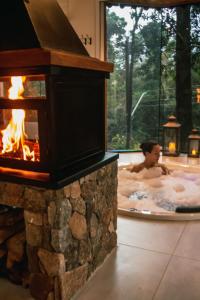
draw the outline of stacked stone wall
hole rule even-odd
[[[68,300],[82,287],[95,269],[103,262],[106,257],[116,245],[117,241],[116,228],[117,230],[117,162],[115,161],[88,175],[60,189],[56,190],[45,189],[10,183],[0,183],[0,203],[24,208],[24,215],[26,227],[27,252],[29,265],[30,277],[30,290],[33,297],[40,300]]]

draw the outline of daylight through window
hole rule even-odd
[[[187,151],[187,137],[193,128],[200,129],[200,61],[200,5],[188,5],[170,8],[155,9],[151,8],[111,5],[106,7],[107,39],[107,59],[115,64],[115,69],[108,84],[108,149],[129,150],[139,150],[139,144],[145,140],[152,139],[162,143],[162,125],[166,122],[169,115],[175,115],[181,125],[181,152]]]

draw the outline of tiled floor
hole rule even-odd
[[[118,244],[117,248],[106,260],[102,267],[99,268],[81,291],[76,296],[73,300],[177,300],[200,300],[200,294],[200,221],[163,221],[136,219],[122,216],[118,218]],[[1,279],[0,282],[0,300],[33,300],[30,296],[29,291],[21,288]],[[126,155],[124,160],[118,162],[128,163],[133,162],[133,155]]]
[[[200,298],[200,233],[200,221],[160,221],[129,218],[120,216],[118,219],[118,247],[94,275],[82,290],[74,299],[79,300],[170,300],[199,300]],[[186,156],[175,158],[167,158],[161,157],[160,160],[166,163],[178,163],[186,165],[191,165],[200,168],[199,160],[189,160]],[[134,155],[130,154],[120,155],[119,161],[119,165],[127,164],[137,162],[143,160],[142,154]]]
[[[157,300],[200,300],[200,239],[199,235],[200,227],[200,221],[175,222],[165,221],[156,221],[136,219],[124,217],[118,217],[118,247],[106,261],[104,265],[100,268],[86,285],[82,291],[74,298],[77,300],[122,300],[148,300],[152,299]]]
[[[15,285],[9,282],[8,280],[0,278],[0,300],[34,300],[30,295],[29,290],[27,289],[22,288],[21,286]]]
[[[118,244],[117,248],[106,260],[103,266],[98,269],[86,285],[78,294],[74,300],[157,300],[200,300],[200,234],[200,221],[187,221],[181,222],[144,220],[125,217],[118,217]],[[27,290],[14,286],[5,280],[0,280],[0,299],[5,300],[32,300]]]

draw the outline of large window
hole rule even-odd
[[[106,7],[107,39],[107,59],[115,64],[115,68],[108,83],[108,149],[139,150],[139,146],[142,141],[152,139],[162,143],[162,125],[166,122],[169,115],[175,115],[181,125],[181,150],[186,152],[187,137],[193,128],[200,129],[200,104],[198,100],[200,96],[200,5],[188,5],[170,8],[155,9],[151,8],[111,5]]]

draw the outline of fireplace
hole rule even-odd
[[[66,179],[101,161],[105,154],[105,80],[113,68],[111,64],[89,57],[85,49],[55,0],[45,1],[14,1],[6,1],[2,6],[0,18],[0,25],[7,24],[6,30],[2,30],[2,43],[0,47],[0,179],[35,184],[40,186],[57,187],[66,184]],[[45,15],[41,16],[41,10],[45,8]],[[16,28],[16,22],[20,20],[19,24]],[[18,91],[15,90],[18,84]]]
[[[24,277],[35,300],[68,300],[82,287],[90,276],[116,246],[117,240],[116,230],[117,224],[117,161],[118,155],[105,152],[105,82],[113,68],[112,64],[90,57],[59,6],[56,0],[8,0],[1,3],[0,18],[0,31],[1,35],[0,48],[0,207],[6,214],[0,214],[0,259],[5,275],[20,284]],[[14,258],[10,261],[15,248],[15,241],[18,245],[21,240],[20,260]]]
[[[5,173],[12,177],[12,169],[15,169],[13,178],[17,179],[22,178],[24,173],[18,170],[32,171],[26,174],[26,181],[32,178],[36,184],[54,184],[64,178],[89,166],[102,159],[105,153],[105,119],[104,82],[108,72],[79,68],[81,67],[45,65],[47,66],[24,67],[20,67],[16,69],[10,68],[1,69],[0,74],[0,164],[4,169],[1,174]],[[44,54],[49,55],[49,51],[39,50],[27,50],[23,51],[17,51],[18,56],[25,56],[31,60],[31,55],[37,53],[37,55]],[[15,119],[22,118],[19,114],[23,114],[23,122],[18,130],[21,130],[21,136],[17,137],[17,128],[21,125],[13,124]],[[64,53],[57,52],[53,54],[57,57],[62,56],[63,61],[69,59]],[[15,96],[11,95],[17,84],[22,87]],[[1,52],[0,56],[15,56],[16,52],[9,53]]]

